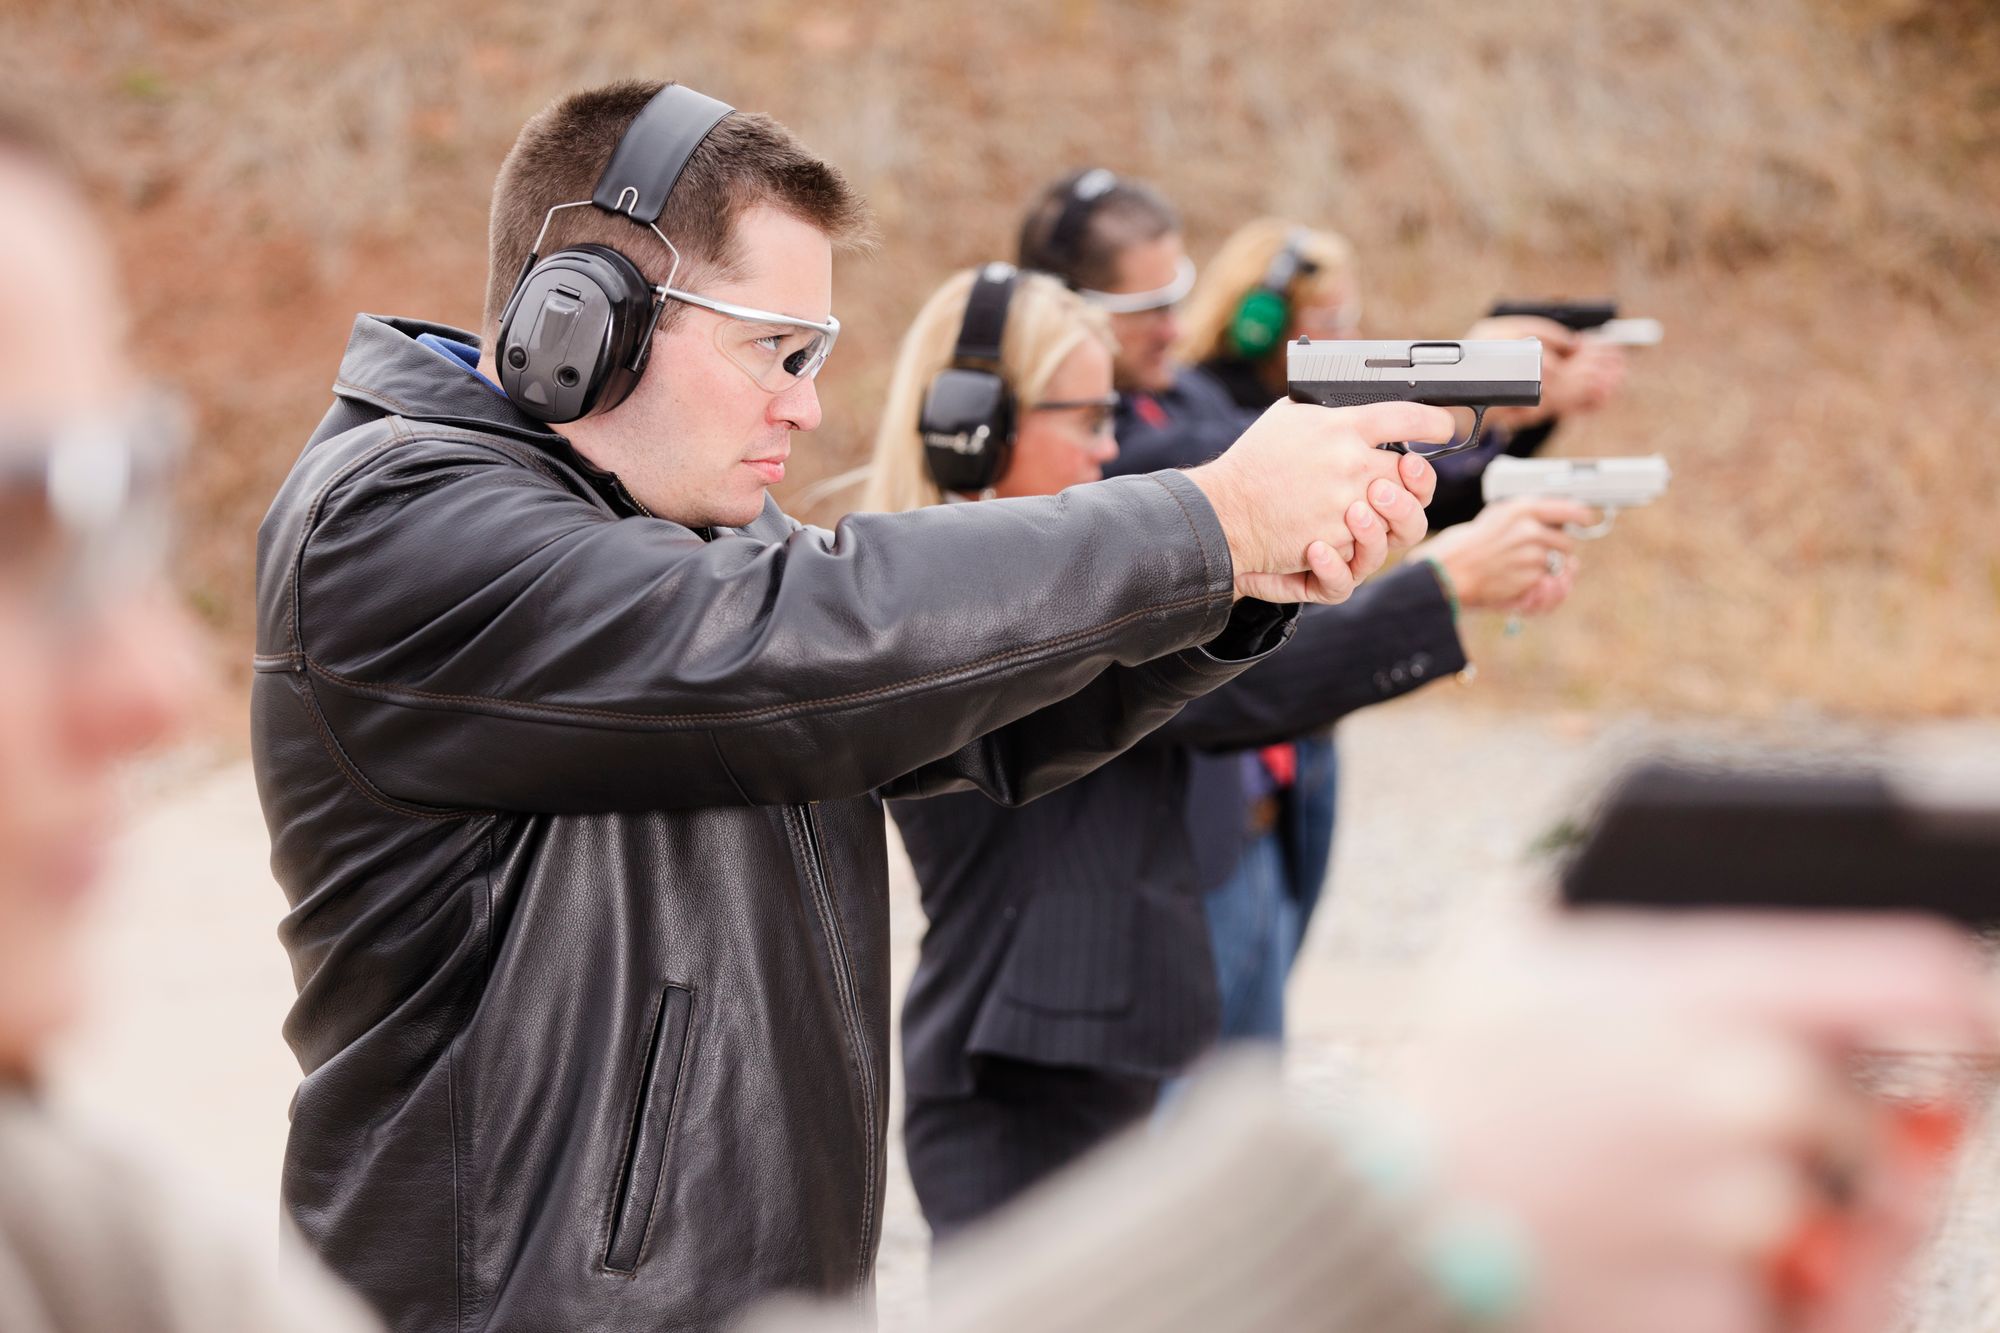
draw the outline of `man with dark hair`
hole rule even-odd
[[[1019,803],[1087,772],[1285,640],[1301,600],[1336,601],[1423,527],[1429,467],[1372,448],[1383,440],[1444,438],[1448,414],[1407,404],[1341,414],[1283,404],[1209,467],[1076,488],[1059,497],[850,519],[834,534],[800,527],[768,500],[797,432],[820,422],[813,380],[839,329],[831,310],[833,246],[862,234],[862,208],[839,176],[773,123],[676,88],[630,83],[558,100],[526,126],[496,185],[485,337],[411,320],[359,317],[324,418],[261,528],[253,747],[300,996],[286,1030],[303,1068],[284,1171],[284,1205],[322,1255],[400,1329],[707,1328],[768,1291],[865,1292],[873,1266],[883,1192],[888,988],[882,795],[974,788]]]

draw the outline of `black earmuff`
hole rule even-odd
[[[1300,276],[1316,271],[1317,265],[1303,256],[1301,247],[1306,239],[1302,229],[1293,229],[1271,261],[1257,286],[1245,294],[1233,312],[1225,333],[1231,353],[1242,359],[1256,361],[1273,352],[1283,340],[1290,314],[1290,289]]]
[[[540,259],[537,254],[551,218],[563,208],[594,206],[652,230],[678,264],[678,254],[657,228],[657,221],[690,156],[732,107],[682,86],[669,84],[649,102],[620,139],[589,200],[551,207],[502,315],[496,352],[502,388],[518,409],[536,420],[559,425],[614,408],[628,396],[646,366],[667,289],[648,282],[637,265],[611,246],[581,244]]]
[[[1014,395],[1001,371],[1001,350],[1008,307],[1019,276],[1013,265],[994,262],[983,267],[975,278],[949,366],[937,374],[927,388],[918,423],[929,474],[943,491],[975,495],[996,483],[1006,470],[1014,440],[1017,410]]]

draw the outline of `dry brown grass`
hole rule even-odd
[[[1277,210],[1347,230],[1367,263],[1371,313],[1381,334],[1452,332],[1498,293],[1613,291],[1669,324],[1669,343],[1642,359],[1626,401],[1562,439],[1564,453],[1667,451],[1678,475],[1668,502],[1621,520],[1569,609],[1516,638],[1477,633],[1494,698],[1760,714],[1788,705],[1881,715],[1993,712],[2000,664],[2000,464],[1993,313],[2000,288],[2000,20],[1987,0],[1548,0],[1535,6],[1341,0],[1047,0],[1009,5],[661,4],[344,0],[278,9],[231,0],[14,0],[0,19],[0,76],[43,97],[91,148],[116,206],[151,361],[196,393],[208,431],[190,486],[189,592],[243,657],[254,522],[320,410],[351,313],[361,309],[474,321],[482,287],[485,191],[515,127],[545,98],[573,85],[629,74],[667,74],[779,116],[845,168],[875,204],[886,238],[881,258],[844,269],[838,306],[850,331],[824,387],[829,419],[795,487],[858,459],[902,321],[947,269],[1006,251],[1019,205],[1049,175],[1091,160],[1156,179],[1181,199],[1198,255],[1248,214]]]

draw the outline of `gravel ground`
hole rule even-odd
[[[56,1095],[81,1113],[117,1124],[179,1157],[216,1193],[269,1217],[296,1068],[278,1033],[293,987],[274,932],[283,899],[268,877],[264,833],[247,764],[212,765],[189,758],[135,777],[135,820],[120,847],[93,952],[99,1004],[58,1061]],[[1360,714],[1342,728],[1341,827],[1332,885],[1293,980],[1290,1078],[1307,1099],[1329,1099],[1402,1040],[1396,1019],[1417,964],[1498,916],[1525,910],[1538,894],[1528,851],[1539,837],[1579,809],[1621,759],[1654,745],[1665,733],[1657,723],[1566,715],[1504,716],[1465,707],[1446,687],[1432,697]],[[2000,1126],[1992,1120],[1966,1160],[1943,1237],[1913,1285],[1913,1333],[1980,1333],[2000,1326]],[[878,1301],[885,1330],[911,1328],[921,1313],[927,1243],[893,1140]],[[1751,740],[1865,744],[1884,739],[1938,745],[1958,753],[2000,754],[2000,728],[1963,726],[1881,733],[1796,718],[1747,737],[1741,729],[1707,726],[1673,733],[1680,747],[1723,751]],[[921,923],[906,870],[892,886],[897,995],[907,977]]]

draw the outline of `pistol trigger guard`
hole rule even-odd
[[[1487,406],[1472,406],[1475,416],[1473,427],[1464,441],[1429,450],[1411,449],[1407,446],[1400,447],[1397,452],[1413,452],[1424,459],[1429,460],[1463,452],[1472,448],[1479,441]]]
[[[1585,526],[1570,524],[1565,527],[1571,535],[1581,539],[1592,540],[1604,537],[1610,532],[1618,512],[1616,509],[1607,508],[1601,521],[1593,525]]]

